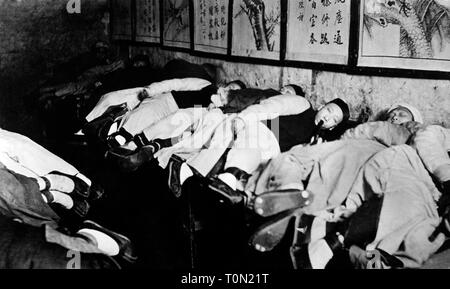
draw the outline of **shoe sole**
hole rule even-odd
[[[256,197],[253,204],[253,209],[255,213],[263,217],[271,216],[290,209],[301,208],[308,205],[312,203],[313,196],[310,192],[306,191],[293,190],[289,191],[271,192],[265,193]]]
[[[137,170],[145,163],[153,159],[153,153],[149,153],[146,151],[147,147],[143,147],[137,150],[140,151],[132,151],[123,149],[123,154],[119,152],[122,151],[116,149],[112,151],[108,151],[108,153],[111,158],[115,159],[122,171],[127,172],[133,172]],[[141,156],[145,154],[145,160],[139,162],[139,156],[143,157]]]
[[[106,157],[111,159],[116,162],[120,169],[124,172],[132,172],[137,170],[138,168],[139,167],[135,165],[129,160],[127,155],[123,155],[119,153],[108,151]]]
[[[179,177],[177,178],[174,173],[173,168],[174,165],[178,160],[173,159],[169,164],[169,172],[168,185],[170,190],[174,195],[177,199],[178,198],[181,196],[181,187],[179,179]]]
[[[258,251],[263,252],[267,252],[273,250],[275,246],[279,244],[281,240],[284,236],[287,230],[287,228],[292,219],[299,210],[290,211],[279,216],[275,217],[271,220],[259,227],[256,231],[250,238],[249,242],[252,247]]]

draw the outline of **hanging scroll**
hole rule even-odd
[[[229,0],[198,0],[194,2],[194,24],[195,29],[194,34],[194,49],[199,51],[222,54],[226,54],[228,45],[228,20]]]
[[[136,0],[136,41],[139,41],[153,43],[160,43],[160,0]]]
[[[235,0],[233,6],[233,16],[232,55],[271,59],[279,60],[280,56],[281,5],[280,0]]]
[[[450,71],[450,1],[434,0],[398,0],[394,1],[362,0],[360,10],[360,37],[358,66],[375,67],[402,68],[424,70]]]
[[[112,0],[111,5],[111,11],[112,17],[111,26],[112,40],[132,40],[132,1],[128,0]]]
[[[286,60],[340,64],[347,65],[348,59],[350,24],[350,0],[288,0],[287,25]]]
[[[163,8],[163,45],[167,46],[183,48],[190,48],[191,41],[190,40],[190,23],[189,0],[162,0]]]

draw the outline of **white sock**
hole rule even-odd
[[[47,174],[45,177],[49,180],[50,184],[50,189],[53,190],[62,192],[67,193],[72,193],[75,188],[75,183],[68,177],[62,175],[52,174]]]
[[[89,186],[93,185],[92,184],[91,180],[82,174],[81,173],[77,173],[75,176],[86,183]]]
[[[128,149],[133,151],[137,149],[137,146],[134,141],[131,141],[121,146],[124,147],[122,148]]]
[[[245,188],[244,185],[242,181],[237,181],[236,184],[236,190],[238,190],[242,192],[246,189]]]
[[[72,198],[68,195],[67,194],[56,191],[50,191],[50,192],[53,196],[54,199],[53,203],[57,203],[62,205],[63,206],[67,209],[71,209],[72,208],[74,204]]]
[[[111,126],[108,132],[108,136],[118,131],[118,123],[116,122],[114,122]]]
[[[224,173],[219,175],[218,174],[218,178],[230,187],[231,189],[236,190],[237,184],[237,180],[235,176],[233,174],[229,173]]]
[[[312,243],[313,242],[320,239],[324,238],[326,235],[326,220],[323,219],[319,217],[315,217],[311,225],[310,239]]]
[[[180,185],[182,185],[189,177],[193,176],[193,172],[192,171],[186,163],[183,163],[180,168]]]
[[[83,235],[84,235],[93,240],[96,244],[99,250],[100,250],[109,256],[114,256],[120,253],[120,248],[116,241],[106,234],[96,230],[88,229],[82,229],[77,232]]]
[[[329,261],[333,256],[333,252],[325,240],[326,239],[321,239],[316,241],[309,244],[308,247],[308,252],[311,264],[313,269],[324,269],[327,264]]]
[[[120,144],[118,145],[122,146],[126,143],[126,139],[122,136],[121,135],[117,135],[115,138],[115,140]]]

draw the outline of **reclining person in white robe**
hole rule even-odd
[[[0,161],[5,167],[14,172],[36,180],[43,195],[44,200],[48,203],[56,203],[61,205],[68,210],[72,210],[77,215],[81,217],[86,216],[89,206],[87,200],[94,195],[101,193],[91,186],[92,184],[91,180],[78,171],[75,167],[25,136],[5,130],[0,129]]]
[[[297,147],[273,160],[269,164],[253,182],[249,182],[246,191],[260,199],[269,191],[278,189],[289,184],[296,183],[300,188],[307,179],[306,189],[315,196],[311,205],[297,211],[297,219],[301,220],[304,215],[314,215],[313,222],[305,226],[310,238],[300,237],[305,240],[302,246],[307,249],[306,258],[299,258],[299,250],[294,250],[293,257],[299,267],[323,268],[327,265],[336,250],[342,249],[352,262],[353,266],[364,267],[370,262],[365,250],[380,252],[379,267],[419,267],[443,244],[445,237],[441,232],[448,232],[448,202],[440,201],[449,194],[450,164],[448,153],[450,146],[450,130],[437,126],[429,126],[413,134],[404,126],[383,122],[366,124],[374,134],[365,134],[365,139],[350,139],[308,147]],[[268,244],[264,237],[274,228],[274,222],[253,236],[252,242],[254,246],[262,251],[272,249],[276,244],[276,240]],[[343,225],[341,230],[333,230],[327,233],[327,223],[343,224],[342,219],[349,219],[350,225]],[[364,227],[366,222],[374,219],[379,221],[372,225],[372,232],[359,232],[354,229]],[[374,203],[376,210],[366,218],[356,218],[352,226],[352,216],[362,215],[373,208]],[[255,200],[255,211],[266,208]],[[430,173],[438,180],[436,185],[432,179]],[[412,146],[404,144],[412,138]],[[344,138],[352,137],[351,131]],[[438,188],[444,193],[442,198]],[[370,140],[374,135],[377,141]],[[355,225],[358,220],[363,222]]]
[[[224,113],[221,108],[212,108],[208,109],[195,107],[180,110],[154,124],[145,129],[139,136],[146,139],[143,145],[136,147],[136,139],[128,143],[122,148],[109,151],[118,158],[122,168],[134,170],[144,161],[150,160],[154,157],[158,158],[161,167],[165,168],[174,154],[182,158],[183,162],[170,162],[170,170],[169,185],[174,193],[178,196],[180,187],[187,178],[194,174],[188,166],[192,167],[204,177],[209,173],[226,150],[230,148],[226,162],[225,167],[238,167],[249,174],[262,163],[279,154],[280,150],[277,139],[267,126],[255,119],[250,118],[243,129],[235,133],[234,126],[238,113]],[[257,117],[258,111],[267,116],[269,107],[272,114],[281,115],[301,112],[309,107],[309,102],[303,97],[291,94],[281,94],[277,95],[277,91],[272,91],[275,95],[263,100],[253,111]],[[122,151],[130,151],[129,155],[120,156]],[[267,94],[268,90],[261,90],[263,94]]]
[[[126,127],[133,135],[149,125],[169,115],[179,108],[171,92],[180,90],[187,91],[196,91],[211,86],[211,82],[207,80],[198,78],[184,78],[182,79],[172,79],[153,83],[145,87],[140,87],[116,91],[103,95],[96,105],[86,117],[87,122],[83,129],[84,134],[95,135],[103,141],[110,135],[118,131],[130,117],[132,120],[138,116],[137,121],[130,121],[129,127]],[[146,112],[145,124],[138,124],[142,119],[140,107],[146,107],[145,114]],[[110,117],[112,121],[104,121]],[[147,109],[151,106],[151,112]]]
[[[0,168],[2,175],[1,184],[3,189],[0,193],[1,212],[5,214],[5,209],[13,217],[33,226],[46,225],[46,235],[47,241],[59,244],[65,248],[88,253],[102,253],[112,256],[119,255],[130,262],[134,262],[136,258],[130,240],[124,236],[102,227],[96,223],[85,219],[92,202],[99,199],[104,194],[100,188],[92,184],[91,180],[82,174],[73,166],[44,148],[27,137],[19,134],[0,129]],[[73,236],[69,236],[57,230],[60,226],[72,231]],[[26,196],[15,194],[27,194]]]

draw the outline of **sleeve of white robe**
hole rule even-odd
[[[295,95],[285,94],[287,95],[279,95],[268,98],[264,100],[257,104],[252,105],[247,108],[238,114],[238,117],[242,118],[245,121],[259,121],[264,120],[273,119],[280,116],[300,114],[310,108],[311,106],[308,100],[303,97]]]
[[[450,180],[450,159],[448,153],[450,149],[450,130],[438,125],[431,125],[417,132],[412,142],[412,146],[414,147],[428,171],[432,173],[440,182],[445,182]]]
[[[196,78],[183,78],[181,79],[171,79],[153,83],[146,87],[147,92],[150,97],[156,95],[173,91],[193,91],[200,90],[205,87],[212,83],[204,79]]]
[[[111,92],[106,94],[102,96],[96,105],[92,110],[86,117],[85,119],[89,122],[97,118],[103,114],[108,108],[114,105],[119,105],[125,103],[127,104],[129,110],[131,110],[138,106],[140,102],[139,98],[139,94],[142,92],[143,88],[141,86],[136,88],[127,89]]]

